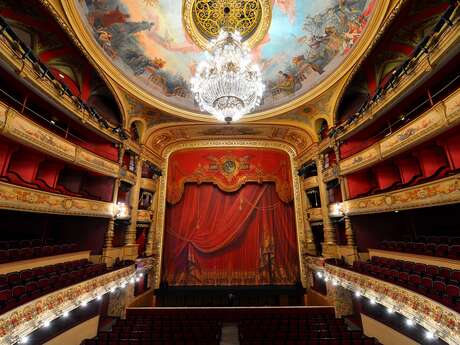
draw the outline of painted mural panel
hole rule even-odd
[[[198,110],[190,90],[189,81],[195,70],[197,63],[203,59],[205,53],[192,42],[185,32],[182,21],[182,0],[79,0],[79,9],[83,18],[94,37],[109,59],[130,79],[159,99],[189,110]],[[318,84],[340,65],[356,44],[365,28],[376,4],[376,0],[273,0],[271,26],[265,37],[253,50],[253,55],[262,68],[264,81],[267,85],[261,109],[265,109],[280,105],[300,96]]]

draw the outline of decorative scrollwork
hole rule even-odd
[[[225,29],[228,31],[239,31],[244,40],[248,38],[255,30],[260,22],[262,15],[261,5],[259,0],[242,0],[238,1],[226,0],[198,0],[193,3],[192,9],[193,19],[196,26],[201,33],[209,39],[217,37],[221,29]]]
[[[194,42],[202,48],[206,49],[209,41],[217,37],[221,29],[228,31],[239,31],[242,37],[242,40],[247,42],[250,47],[254,46],[258,42],[264,37],[268,30],[271,20],[271,0],[183,0],[183,16],[184,26],[187,32]]]

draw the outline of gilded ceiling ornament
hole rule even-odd
[[[209,41],[218,37],[221,29],[231,32],[238,31],[249,47],[253,47],[264,38],[269,28],[271,21],[271,5],[269,0],[184,0],[182,10],[184,26],[188,34],[197,45],[203,49],[207,49]]]

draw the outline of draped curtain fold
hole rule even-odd
[[[279,198],[274,183],[255,184],[249,183],[236,192],[230,193],[224,192],[212,184],[186,184],[184,193],[179,203],[167,206],[164,245],[163,278],[170,285],[249,285],[272,284],[295,284],[298,280],[298,254],[293,203],[282,202]]]

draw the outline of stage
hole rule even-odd
[[[300,285],[274,285],[252,286],[198,286],[168,287],[163,286],[159,289],[155,289],[156,302],[156,306],[161,307],[237,307],[260,306],[302,306],[304,303],[304,297],[305,289]]]

